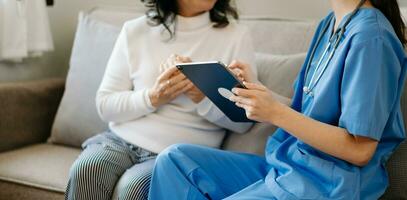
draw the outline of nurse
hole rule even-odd
[[[404,26],[396,0],[330,0],[333,12],[320,22],[303,67],[295,83],[295,95],[290,103],[260,84],[254,77],[248,65],[235,61],[229,67],[244,79],[247,89],[234,88],[235,96],[230,99],[246,110],[247,117],[257,121],[270,123],[280,127],[268,140],[264,157],[247,154],[222,151],[200,146],[179,144],[168,148],[158,156],[153,174],[149,197],[154,200],[163,199],[344,199],[378,199],[385,191],[388,184],[388,178],[384,167],[387,160],[405,138],[405,133],[400,104],[400,99],[405,79],[407,61],[403,46],[407,43],[404,34]]]

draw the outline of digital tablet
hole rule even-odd
[[[226,115],[229,119],[235,122],[254,122],[246,117],[245,110],[235,105],[235,103],[229,100],[229,97],[234,94],[230,91],[235,87],[245,88],[243,84],[223,63],[215,61],[209,62],[201,62],[189,63],[177,64],[176,67],[198,88]]]

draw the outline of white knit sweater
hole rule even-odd
[[[235,123],[230,120],[213,104],[206,98],[197,105],[184,95],[180,96],[173,101],[156,109],[152,107],[147,91],[153,86],[156,79],[159,75],[159,64],[173,54],[190,57],[194,61],[218,60],[228,64],[235,58],[251,64],[255,70],[253,50],[250,36],[247,28],[232,22],[225,28],[213,28],[208,13],[188,18],[177,16],[175,26],[175,38],[168,41],[168,36],[162,26],[152,27],[147,24],[147,17],[142,17],[125,23],[114,48],[96,98],[98,112],[103,120],[107,121],[111,130],[128,142],[148,150],[158,153],[171,144],[180,143],[190,143],[204,145],[212,147],[219,147],[224,137],[226,129],[243,133],[253,124],[247,123]]]

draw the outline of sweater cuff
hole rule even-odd
[[[146,103],[148,109],[152,111],[153,112],[157,109],[152,105],[151,100],[149,96],[149,91],[150,90],[146,89],[144,91],[144,99]]]
[[[208,120],[212,122],[215,122],[222,118],[223,114],[220,110],[220,112],[216,112],[217,108],[218,109],[206,96],[198,105],[197,109],[197,113],[201,116]]]
[[[153,105],[152,107],[151,101],[148,94],[148,89],[144,89],[138,92],[141,92],[137,95],[135,95],[135,104],[136,108],[143,108],[145,110],[145,114],[151,113],[155,111],[156,109]]]

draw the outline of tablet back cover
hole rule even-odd
[[[218,88],[223,88],[231,91],[235,87],[241,87],[241,84],[236,79],[224,66],[224,65],[218,62],[209,62],[205,63],[195,63],[183,64],[177,65],[178,69],[185,74],[185,76],[193,82],[195,86],[199,88],[225,115],[231,120],[235,122],[254,122],[246,117],[245,110],[241,108],[236,106],[235,103],[224,97],[218,92]]]

